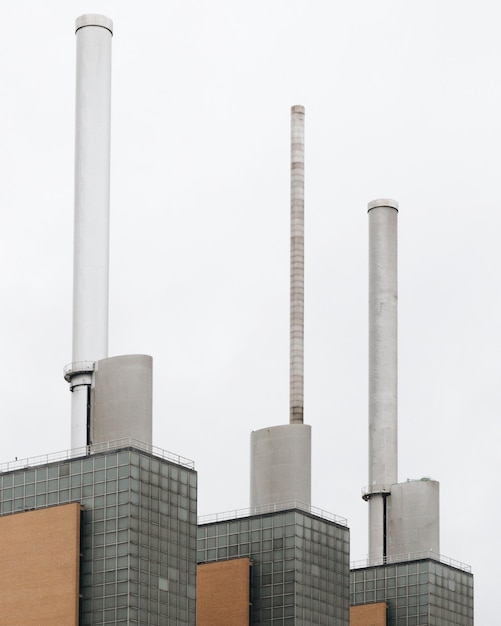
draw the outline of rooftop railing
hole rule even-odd
[[[248,517],[253,515],[257,515],[293,509],[297,509],[314,515],[321,518],[343,526],[347,526],[347,522],[346,518],[341,517],[296,500],[290,501],[229,511],[208,515],[198,517],[198,524],[206,524],[231,520],[232,519]]]
[[[132,438],[124,438],[122,439],[89,445],[78,448],[22,459],[18,459],[0,464],[0,473],[57,462],[63,461],[128,447],[134,448],[165,460],[182,466],[190,469],[194,469],[195,465],[193,461],[179,455],[164,450],[155,446],[141,442]]]
[[[421,551],[421,552],[398,554],[379,558],[356,561],[351,563],[351,569],[357,569],[405,562],[426,559],[430,559],[466,572],[471,574],[471,566],[432,551]]]

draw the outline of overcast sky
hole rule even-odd
[[[361,0],[341,3],[311,0],[118,1],[18,0],[3,5],[0,44],[0,230],[2,462],[70,448],[70,394],[61,370],[71,359],[75,18],[85,12],[100,12],[114,19],[113,56],[110,335],[109,355],[144,353],[154,356],[154,444],[194,460],[199,474],[199,511],[201,515],[248,507],[250,431],[288,422],[289,214],[290,106],[306,106],[306,263],[305,420],[313,431],[313,505],[349,519],[353,561],[367,556],[367,505],[359,496],[367,481],[367,202],[389,196],[399,201],[399,479],[431,477],[441,482],[441,553],[473,566],[477,625],[493,623],[501,583],[499,515],[501,375],[501,73],[501,9],[495,0],[420,0]]]

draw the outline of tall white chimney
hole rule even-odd
[[[65,368],[65,378],[69,381],[72,395],[71,442],[72,449],[86,445],[89,441],[90,386],[95,362],[108,356],[109,246],[110,154],[111,78],[111,46],[113,23],[108,17],[86,13],[76,20],[76,113],[75,158],[74,235],[73,313],[73,336],[72,363]]]
[[[377,559],[387,556],[388,526],[387,498],[391,491],[391,485],[397,483],[398,457],[397,443],[398,425],[397,387],[398,383],[397,361],[398,299],[397,270],[397,230],[398,202],[388,199],[371,201],[368,206],[369,224],[369,486],[365,495],[369,502],[369,559]]]

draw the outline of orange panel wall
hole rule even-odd
[[[196,622],[197,626],[220,626],[224,625],[239,626],[249,626],[250,578],[250,559],[243,558],[199,565],[197,569],[197,615]]]
[[[350,607],[350,626],[386,626],[387,605],[384,601],[379,603],[375,603],[353,606]]]
[[[78,626],[80,531],[80,504],[75,503],[0,517],[0,626]]]

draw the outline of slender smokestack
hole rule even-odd
[[[305,108],[300,105],[296,105],[291,108],[291,239],[290,292],[290,424],[303,424],[304,354],[304,136]]]
[[[387,553],[387,498],[391,485],[397,483],[398,452],[397,447],[397,325],[398,299],[397,274],[397,226],[398,204],[395,200],[383,199],[370,202],[368,206],[369,222],[369,486],[367,496],[369,500],[369,558],[374,559],[385,557]]]
[[[65,370],[65,378],[69,380],[72,393],[72,449],[88,444],[90,386],[94,361],[108,357],[109,219],[110,169],[111,50],[113,24],[109,18],[99,15],[83,15],[76,20],[77,61],[76,66],[76,123],[75,146],[74,255],[73,298],[73,361]]]
[[[250,505],[252,508],[287,502],[292,504],[296,501],[311,505],[311,427],[303,422],[303,342],[304,310],[304,117],[305,111],[303,106],[298,105],[291,107],[291,274],[290,345],[290,424],[260,429],[251,433]]]

